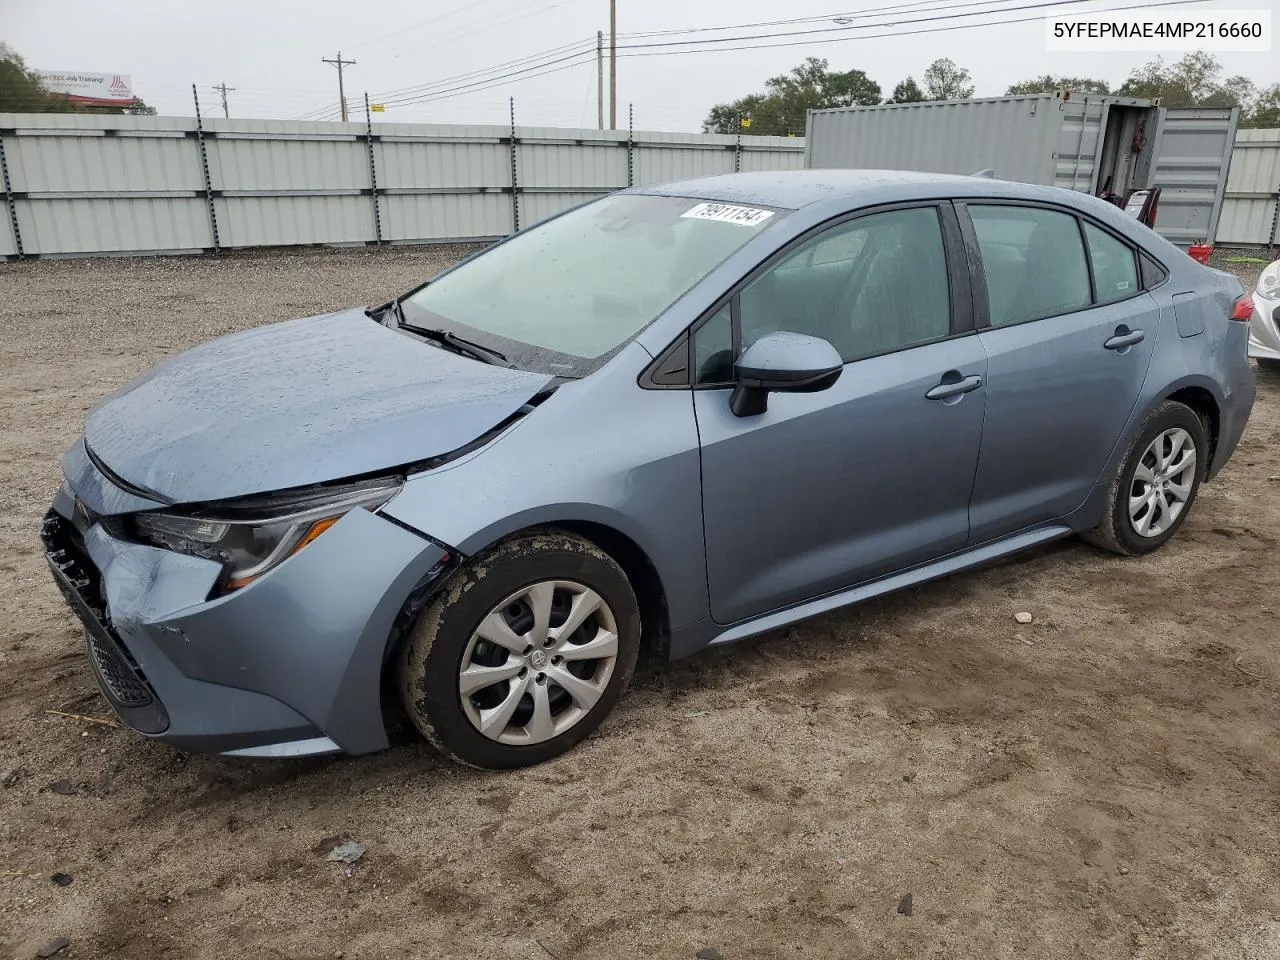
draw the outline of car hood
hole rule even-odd
[[[86,418],[85,441],[93,456],[121,481],[170,502],[186,503],[225,499],[351,477],[438,457],[466,445],[517,412],[552,377],[485,364],[387,328],[355,310],[278,323],[213,340],[161,363],[94,408]]]

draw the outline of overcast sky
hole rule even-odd
[[[221,111],[211,85],[223,81],[237,88],[229,97],[232,115],[289,118],[337,110],[336,71],[320,59],[341,54],[358,62],[346,72],[348,97],[355,103],[367,90],[375,100],[394,101],[396,90],[434,83],[594,37],[596,30],[608,30],[608,0],[308,0],[222,0],[198,3],[169,0],[0,0],[0,40],[11,44],[34,68],[131,74],[134,92],[165,114],[191,114],[191,83],[196,82],[205,111]],[[1001,95],[1012,82],[1049,72],[1099,77],[1116,85],[1151,56],[1135,53],[1077,55],[1046,52],[1043,21],[870,39],[823,40],[798,46],[674,56],[619,57],[619,126],[626,126],[626,104],[634,102],[637,129],[697,130],[710,105],[758,90],[766,78],[785,71],[809,55],[828,58],[834,68],[862,68],[888,93],[908,73],[919,79],[928,62],[946,55],[971,71],[977,96]],[[595,126],[596,71],[593,57],[581,65],[433,102],[390,106],[382,119],[451,122],[505,122],[508,94],[516,98],[519,123],[567,126]],[[739,0],[619,0],[618,34],[872,11],[900,0]],[[1217,54],[1229,73],[1241,73],[1262,85],[1280,82],[1280,50],[1271,53]],[[1269,9],[1280,28],[1280,0],[1220,0],[1202,5],[1211,9]],[[940,5],[964,0],[921,0],[899,18],[936,16]],[[1095,10],[1120,7],[1133,0],[1094,3]],[[944,24],[933,22],[889,29],[936,28]],[[1037,0],[1003,0],[1003,6],[1024,6]],[[1005,19],[1039,14],[1034,10],[1004,14]]]

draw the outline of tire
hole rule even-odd
[[[1127,453],[1119,475],[1110,485],[1105,515],[1097,528],[1082,535],[1084,539],[1098,547],[1126,556],[1143,555],[1156,550],[1176,534],[1190,511],[1208,466],[1207,428],[1199,415],[1186,405],[1173,401],[1165,401],[1149,413]],[[1194,448],[1194,463],[1173,475],[1171,484],[1160,480],[1164,475],[1159,455],[1152,449],[1159,437],[1165,450],[1171,450],[1175,438],[1185,436]],[[1151,493],[1154,484],[1144,478],[1151,473],[1164,487],[1163,502],[1160,492]],[[1140,505],[1133,507],[1141,513],[1136,520],[1131,513],[1131,505],[1137,504],[1144,493],[1149,497],[1146,510]],[[1180,508],[1173,510],[1172,505],[1184,487],[1187,491]],[[1171,456],[1168,465],[1175,468],[1183,461]],[[1144,519],[1151,525],[1145,534],[1139,531]]]
[[[444,754],[461,763],[485,769],[511,769],[541,763],[567,751],[591,734],[612,710],[632,678],[640,644],[641,622],[636,598],[624,571],[611,557],[585,539],[549,529],[515,537],[474,558],[426,609],[402,645],[397,661],[397,683],[406,712],[422,735]],[[575,614],[582,621],[566,635],[562,628]],[[543,610],[545,629],[539,623],[537,609]]]

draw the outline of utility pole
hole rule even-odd
[[[616,129],[617,83],[616,50],[616,8],[617,0],[610,0],[610,129]]]
[[[597,100],[598,129],[603,130],[604,126],[604,107],[603,103],[604,93],[603,48],[603,31],[597,31],[597,77],[598,81]]]
[[[344,66],[355,65],[356,61],[352,60],[344,60],[340,51],[338,51],[336,59],[322,58],[322,61],[336,66],[338,74],[338,83],[339,91],[341,120],[345,123],[348,119],[347,103],[345,97],[343,81],[343,70]]]
[[[236,90],[234,87],[228,87],[224,80],[221,84],[212,86],[213,91],[220,93],[222,106],[224,113],[224,118],[229,118],[229,112],[227,94]]]

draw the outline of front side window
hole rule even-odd
[[[781,216],[776,210],[683,198],[628,194],[605,197],[517,235],[428,284],[403,303],[407,325],[446,329],[505,354],[520,368],[562,376],[584,376],[643,329],[715,267]]]
[[[741,344],[743,349],[768,332],[784,331],[806,334],[828,340],[847,362],[946,337],[950,331],[950,298],[942,231],[937,210],[933,206],[873,214],[835,226],[800,245],[743,290],[740,295]]]
[[[1102,230],[1086,222],[1083,226],[1094,276],[1097,304],[1106,304],[1126,299],[1135,295],[1140,288],[1134,253],[1129,246]]]
[[[968,209],[978,241],[987,287],[991,326],[998,327],[1051,317],[1088,308],[1092,301],[1089,274],[1079,227],[1074,216],[1046,209],[999,205],[969,205]]]

